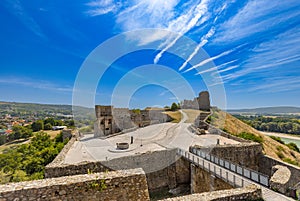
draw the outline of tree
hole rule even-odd
[[[10,140],[14,140],[22,138],[28,138],[32,136],[32,130],[26,127],[17,125],[15,127],[14,125],[12,129],[13,131],[13,132],[9,137]]]
[[[52,126],[55,126],[55,119],[53,118],[48,118],[44,120],[44,124],[50,123]]]
[[[42,120],[38,120],[34,122],[33,122],[31,126],[31,127],[34,132],[42,130],[44,130],[44,121]]]
[[[44,130],[51,130],[52,129],[52,125],[49,123],[48,123],[44,125]]]
[[[175,111],[178,110],[178,106],[174,101],[171,106],[171,111]]]

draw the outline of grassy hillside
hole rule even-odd
[[[262,138],[262,140],[263,150],[265,154],[277,159],[279,159],[286,162],[297,165],[300,165],[300,153],[290,149],[290,148],[283,144],[282,144],[275,140],[261,133],[257,130],[246,124],[229,114],[225,112],[218,110],[219,111],[214,111],[214,114],[212,118],[212,124],[236,136],[243,132],[251,133],[256,136]]]

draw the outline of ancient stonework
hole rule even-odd
[[[213,191],[220,190],[231,189],[234,187],[229,184],[218,178],[217,178],[210,173],[194,165],[191,165],[191,192],[192,194],[196,193],[200,193]]]
[[[95,107],[96,117],[97,119],[94,125],[94,137],[102,137],[110,135],[121,132],[132,131],[134,128],[147,126],[153,124],[162,123],[172,120],[168,115],[164,114],[164,110],[155,110],[149,109],[136,111],[130,110],[127,108],[115,108],[112,106],[108,106],[96,105]]]
[[[129,200],[134,200],[145,201],[149,200],[149,196],[147,183],[145,174],[142,169],[130,169],[128,170],[123,170],[112,172],[80,175],[70,176],[48,179],[15,183],[12,183],[4,185],[0,185],[0,201],[33,200],[71,200],[69,201],[78,200],[102,200],[109,201],[114,200],[118,201]]]
[[[183,100],[183,102],[181,104],[181,108],[184,109],[193,109],[197,110],[210,111],[210,101],[209,92],[207,91],[204,91],[200,92],[198,97],[197,97],[192,100]]]
[[[284,194],[286,193],[286,189],[288,189],[289,188],[288,183],[291,177],[291,173],[289,169],[287,167],[279,165],[277,165],[272,167],[272,171],[273,173],[271,178],[270,179],[270,187],[275,190]]]
[[[210,101],[209,92],[207,91],[202,91],[204,92],[200,92],[199,95],[198,100],[199,108],[200,110],[209,111],[210,109]]]
[[[243,188],[239,188],[227,190],[223,190],[210,192],[181,196],[172,198],[164,199],[166,201],[235,201],[254,200],[258,200],[262,199],[262,193],[261,188],[255,185],[250,185],[248,186]]]
[[[261,157],[262,153],[262,148],[261,144],[252,142],[253,143],[242,143],[238,144],[218,145],[206,147],[196,145],[190,148],[195,148],[214,156],[224,159],[241,166],[249,168],[253,170],[259,170],[259,158]]]

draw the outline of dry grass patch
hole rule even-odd
[[[182,117],[181,118],[181,113],[178,111],[166,111],[168,112],[163,112],[166,114],[170,116],[173,120],[170,122],[176,123],[180,122]]]

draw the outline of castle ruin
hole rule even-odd
[[[94,137],[102,137],[121,132],[125,132],[127,130],[131,130],[140,127],[144,127],[150,125],[159,123],[163,123],[172,120],[169,116],[163,113],[164,111],[163,109],[159,110],[155,109],[155,110],[150,108],[143,110],[130,110],[127,108],[115,108],[112,106],[95,105],[95,110],[97,120],[94,125]]]
[[[210,105],[210,101],[209,92],[207,91],[204,91],[200,92],[198,97],[193,99],[194,100],[183,100],[181,108],[184,109],[194,109],[198,110],[209,111],[211,106]]]

